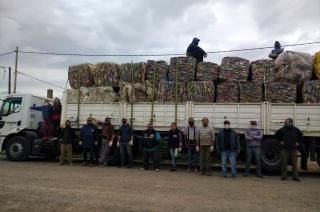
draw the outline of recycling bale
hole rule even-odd
[[[80,89],[71,89],[67,90],[68,95],[67,102],[69,103],[73,103],[75,104],[79,102],[84,103],[101,103],[118,102],[119,100],[119,96],[114,92],[112,87],[110,86],[106,86],[104,87],[80,87]],[[77,96],[80,95],[80,97]]]
[[[232,82],[232,81],[230,82],[226,82],[220,83],[217,85],[216,100],[217,103],[238,103],[239,99],[238,100],[239,92],[239,86],[237,82]]]
[[[278,56],[274,63],[275,76],[275,80],[278,81],[286,81],[295,83],[301,81],[306,81],[311,79],[313,70],[313,58],[310,54],[299,52],[289,51],[285,51]]]
[[[125,63],[120,65],[119,72],[119,79],[122,81],[132,83],[137,83],[144,82],[145,80],[146,68],[146,64],[142,62],[138,63],[132,63],[134,64],[129,63]]]
[[[239,102],[242,103],[258,103],[263,101],[263,93],[262,91],[263,85],[261,82],[255,83],[257,82],[243,82],[239,83]]]
[[[119,69],[120,69],[119,65],[114,63],[108,62],[103,62],[105,63],[100,63],[96,64],[96,67],[94,71],[93,72],[94,85],[97,87],[106,86],[114,86],[118,84],[119,78]]]
[[[199,62],[197,65],[197,80],[200,81],[217,81],[219,73],[220,66],[218,64],[209,62]]]
[[[224,57],[222,60],[221,66],[220,69],[219,78],[224,81],[247,81],[250,63],[250,61],[246,59],[238,57]]]
[[[265,100],[269,102],[276,103],[295,103],[297,98],[297,87],[296,83],[288,82],[279,82],[276,81],[272,82],[267,82],[265,85],[265,94],[266,92]]]
[[[147,68],[146,69],[146,80],[153,82],[154,77],[155,79],[155,85],[157,86],[161,80],[163,80],[167,79],[168,66],[167,62],[162,60],[158,61],[152,60],[148,60],[146,64]]]
[[[130,101],[137,102],[150,102],[153,100],[151,99],[156,97],[156,89],[152,91],[152,86],[150,82],[148,81],[144,82],[146,83],[133,83],[135,84],[129,83],[123,83],[121,84],[120,97],[121,101],[132,102]],[[153,91],[155,92],[154,96],[153,93]]]
[[[211,81],[190,81],[188,82],[187,83],[187,99],[188,101],[199,102],[212,103],[214,102],[215,92],[215,87],[213,82]]]
[[[196,59],[192,57],[174,57],[170,59],[170,62],[168,76],[169,80],[174,81],[176,80],[176,73],[177,75],[178,81],[186,82],[187,81],[192,81],[194,80],[196,64]]]
[[[176,84],[177,86],[177,102],[183,102],[187,100],[187,94],[186,83],[182,82],[178,82],[177,85],[175,81],[169,81],[163,80],[159,82],[159,86],[157,92],[156,98],[158,102],[176,102]]]
[[[320,81],[318,80],[309,80],[311,81],[306,81],[303,86],[302,92],[303,96],[303,102],[306,103],[320,103]]]
[[[92,64],[87,63],[85,64],[73,65],[69,67],[68,74],[68,80],[71,88],[76,89],[80,88],[81,87],[89,87],[94,85],[93,73],[96,67],[96,66]]]
[[[274,69],[274,60],[266,59],[260,59],[251,62],[252,72],[252,81],[255,82],[267,82],[274,81],[275,76]]]

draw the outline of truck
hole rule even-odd
[[[283,123],[286,118],[293,118],[295,126],[302,130],[304,136],[303,141],[307,158],[320,164],[320,104],[271,103],[270,102],[252,103],[199,103],[195,102],[171,103],[147,102],[68,102],[68,92],[64,92],[62,100],[62,105],[61,124],[70,119],[74,128],[78,131],[85,124],[88,117],[92,116],[103,121],[106,116],[112,118],[112,123],[116,128],[120,126],[121,120],[124,117],[128,118],[132,126],[135,135],[141,135],[147,125],[151,120],[157,130],[164,134],[168,131],[171,123],[176,122],[179,127],[184,127],[189,117],[194,117],[196,125],[200,126],[200,120],[204,117],[209,118],[209,125],[217,130],[222,128],[224,120],[230,120],[232,128],[236,129],[239,135],[243,154],[245,151],[244,131],[249,125],[249,121],[253,120],[257,121],[258,127],[263,131],[262,150],[262,166],[263,170],[273,172],[280,170],[280,154],[281,148],[280,144],[274,137],[275,132],[284,125]],[[54,141],[39,139],[39,133],[37,130],[42,119],[39,111],[31,110],[31,106],[42,104],[44,98],[37,97],[29,94],[20,95],[16,94],[2,97],[0,115],[0,147],[2,151],[5,151],[8,159],[16,161],[24,160],[31,156],[43,156],[50,157],[58,154],[59,150],[59,145],[57,140]],[[137,141],[133,145],[138,145]]]

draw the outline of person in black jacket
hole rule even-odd
[[[280,141],[281,147],[281,179],[286,181],[287,177],[287,168],[288,160],[290,160],[292,165],[292,179],[295,181],[301,181],[298,177],[297,164],[297,145],[300,145],[303,138],[303,134],[302,133],[298,128],[293,125],[293,121],[291,118],[287,118],[284,123],[284,127],[280,128],[275,134],[276,140]]]
[[[55,98],[53,103],[52,110],[52,114],[51,121],[52,119],[53,136],[54,137],[58,138],[60,134],[60,126],[61,114],[62,106],[60,101],[59,98]]]
[[[202,48],[198,46],[200,39],[199,39],[195,37],[192,42],[188,47],[186,52],[186,56],[190,56],[194,57],[197,61],[197,63],[203,61],[203,57],[206,57],[207,55],[207,54]]]
[[[281,45],[279,41],[275,41],[274,48],[269,55],[270,58],[274,60],[278,59],[277,58],[284,50],[285,49],[281,48]]]
[[[177,128],[176,123],[172,123],[171,126],[171,128],[168,133],[168,145],[172,161],[172,166],[171,171],[176,171],[176,159],[178,155],[178,151],[181,151],[182,143],[182,138],[181,131],[178,129]]]
[[[66,157],[67,155],[68,160],[70,165],[72,165],[72,145],[73,141],[75,138],[75,132],[73,128],[71,127],[71,123],[68,119],[65,123],[65,129],[64,127],[61,131],[60,142],[60,148],[61,152],[60,159],[60,165],[63,165]]]

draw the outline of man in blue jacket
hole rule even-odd
[[[128,168],[132,168],[133,162],[132,150],[133,140],[132,130],[131,126],[127,123],[127,119],[126,118],[122,118],[122,124],[119,129],[119,134],[117,146],[120,148],[121,162],[120,167],[124,166],[125,164],[125,159],[126,153],[127,153],[129,161]]]
[[[87,166],[87,154],[89,151],[90,155],[90,166],[91,168],[94,164],[94,154],[95,154],[94,150],[94,146],[97,146],[97,139],[98,131],[97,127],[93,124],[92,119],[90,116],[87,120],[87,124],[82,127],[80,134],[80,140],[79,145],[82,146],[83,150],[83,161],[84,159],[82,166]]]
[[[240,154],[240,146],[238,140],[237,135],[235,130],[230,128],[230,123],[227,119],[225,122],[224,120],[224,127],[219,133],[217,137],[217,147],[218,153],[221,153],[221,157],[222,175],[223,177],[227,177],[227,161],[228,159],[231,165],[231,169],[232,177],[236,177],[237,176],[236,157],[239,152]]]

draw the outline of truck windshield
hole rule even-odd
[[[2,100],[1,105],[0,116],[7,116],[13,113],[15,113],[20,112],[21,108],[22,97],[15,97],[13,98],[9,98]]]

